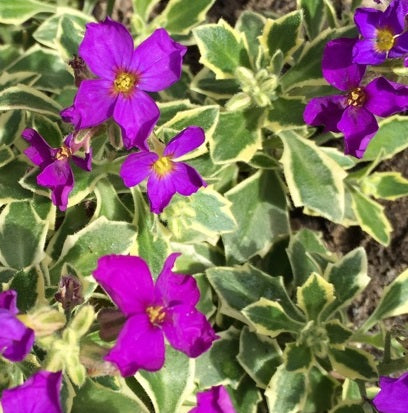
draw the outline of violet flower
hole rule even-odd
[[[390,81],[383,77],[376,78],[365,86],[361,84],[365,71],[365,66],[352,63],[352,48],[357,39],[340,38],[330,41],[326,46],[322,61],[322,71],[325,78],[331,85],[341,90],[344,94],[313,98],[309,101],[305,109],[303,116],[306,123],[314,126],[325,125],[325,131],[342,132],[345,138],[345,153],[350,154],[358,158],[362,157],[371,139],[379,129],[375,116],[385,117],[408,109],[408,89],[405,85],[401,85]]]
[[[408,54],[408,32],[403,33],[405,28],[405,17],[408,11],[408,4],[407,0],[393,0],[385,11],[369,8],[358,8],[355,13],[354,20],[363,38],[357,41],[353,48],[353,62],[360,64],[368,64],[375,65],[383,63],[387,57],[392,58],[398,58]]]
[[[26,326],[17,318],[18,310],[16,303],[17,301],[17,293],[13,290],[8,290],[0,293],[0,354],[7,359],[14,362],[22,361],[29,352],[30,352],[34,342],[34,331]]]
[[[52,148],[34,129],[28,128],[21,133],[23,137],[30,145],[24,152],[31,161],[38,166],[42,171],[37,177],[37,184],[50,188],[52,192],[51,198],[53,203],[62,211],[66,210],[68,202],[68,197],[74,186],[74,176],[69,162],[70,158],[79,167],[84,170],[90,171],[92,167],[92,152],[90,148],[84,159],[72,154],[80,148],[75,142],[72,134],[68,135],[60,148]]]
[[[197,393],[197,406],[188,412],[191,413],[236,413],[230,397],[227,391],[224,386],[220,385],[221,386],[212,386],[209,390],[202,392]]]
[[[1,403],[4,413],[63,413],[60,401],[60,393],[62,381],[62,372],[57,372],[39,371],[28,379],[22,385],[9,389],[3,391],[1,399]]]
[[[147,149],[146,141],[159,117],[159,110],[153,99],[146,92],[158,92],[170,86],[180,78],[182,59],[188,48],[172,40],[164,28],[158,29],[135,49],[132,36],[123,25],[107,17],[102,23],[87,23],[84,39],[79,47],[79,55],[98,78],[94,79],[82,80],[72,106],[64,110],[61,114],[64,120],[72,122],[77,129],[95,126],[112,117],[121,126],[124,146],[128,149],[136,146],[142,149]]]
[[[385,376],[380,377],[380,383],[379,383],[381,390],[375,397],[373,400],[374,407],[382,413],[406,413],[408,410],[408,372],[398,378],[384,377]]]
[[[144,260],[139,257],[133,256],[110,255],[99,258],[97,269],[93,273],[95,278],[107,292],[126,318],[125,324],[119,334],[116,344],[105,357],[105,360],[112,362],[118,366],[122,376],[130,376],[135,374],[138,369],[157,371],[163,366],[165,357],[165,348],[164,335],[174,348],[192,357],[197,357],[208,349],[217,337],[206,317],[195,308],[200,296],[196,282],[192,276],[173,273],[171,270],[176,259],[181,254],[173,253],[166,260],[159,276],[154,284],[148,267]]]
[[[123,163],[120,171],[120,175],[128,188],[137,185],[148,177],[147,188],[147,193],[150,203],[151,211],[158,214],[168,205],[171,199],[176,192],[184,196],[188,196],[195,192],[202,186],[206,186],[206,184],[196,170],[185,163],[176,161],[178,158],[195,149],[205,142],[204,130],[196,126],[190,126],[182,131],[169,142],[161,153],[143,151],[130,154]]]

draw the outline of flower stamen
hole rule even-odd
[[[146,313],[148,316],[150,323],[154,326],[158,326],[162,324],[165,319],[166,315],[166,313],[163,306],[150,306],[146,308]]]
[[[57,160],[63,160],[69,158],[72,154],[72,152],[70,148],[65,145],[63,145],[58,149],[54,157]]]
[[[162,156],[154,163],[152,167],[156,174],[160,177],[162,177],[166,175],[172,171],[174,166],[172,160],[171,162],[171,157],[167,156]]]
[[[380,29],[377,29],[376,38],[376,42],[375,47],[378,52],[387,52],[392,49],[395,43],[395,40],[393,32],[390,29],[384,28]]]
[[[347,96],[347,105],[357,107],[362,107],[366,100],[366,95],[363,88],[361,87],[357,87],[349,92]]]
[[[115,78],[113,87],[116,94],[122,93],[126,96],[130,95],[132,93],[135,86],[138,80],[137,76],[134,73],[121,71],[119,72],[118,72]]]

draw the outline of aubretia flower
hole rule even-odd
[[[114,255],[105,256],[99,259],[97,268],[93,273],[95,278],[107,292],[126,318],[125,324],[119,334],[116,344],[105,357],[105,360],[115,363],[123,376],[132,376],[139,368],[151,371],[159,370],[163,365],[165,357],[164,336],[174,348],[181,351],[191,357],[197,357],[208,349],[217,337],[205,316],[195,308],[201,294],[192,276],[173,273],[171,270],[176,259],[180,254],[174,252],[166,260],[163,268],[154,285],[147,263],[139,257]]]
[[[27,327],[17,318],[18,310],[16,303],[17,299],[17,293],[13,290],[8,290],[0,293],[0,355],[9,360],[15,362],[22,361],[32,348],[34,341],[34,331],[30,328]]]
[[[42,186],[49,187],[52,191],[51,200],[62,211],[66,210],[68,202],[68,197],[74,186],[74,177],[69,160],[71,159],[79,168],[89,171],[91,170],[92,158],[92,153],[90,149],[85,155],[85,159],[72,154],[78,150],[78,146],[75,142],[72,134],[65,139],[63,145],[59,148],[52,148],[34,129],[28,128],[21,133],[23,137],[30,145],[24,152],[31,161],[38,166],[42,171],[37,177],[37,183]]]
[[[4,413],[62,413],[60,398],[60,393],[62,381],[62,372],[57,372],[39,371],[21,385],[13,388],[4,390],[0,401]]]
[[[188,412],[190,413],[235,413],[235,410],[229,395],[227,391],[224,386],[215,386],[204,392],[197,393],[197,406]]]
[[[326,131],[343,132],[345,139],[345,152],[361,159],[366,149],[368,144],[379,128],[375,116],[385,117],[406,110],[408,106],[408,87],[389,81],[383,77],[376,78],[365,86],[361,82],[365,72],[365,66],[352,63],[352,48],[357,39],[340,38],[329,42],[326,46],[322,61],[322,71],[325,78],[331,85],[341,90],[344,94],[314,98],[309,101],[305,109],[303,117],[306,123],[315,126],[324,125]]]
[[[384,377],[380,377],[380,391],[373,400],[374,406],[382,413],[406,413],[408,410],[408,372],[398,378]]]
[[[394,58],[402,57],[408,53],[408,32],[403,33],[405,26],[405,17],[408,11],[408,4],[407,0],[393,0],[385,11],[378,10],[371,8],[358,8],[355,13],[354,20],[363,38],[357,41],[353,48],[353,62],[360,64],[368,64],[375,65],[383,63],[387,57]]]
[[[146,92],[158,92],[170,86],[180,78],[182,58],[186,52],[187,48],[172,40],[164,29],[158,29],[134,50],[132,36],[122,24],[107,18],[101,23],[87,23],[84,39],[79,47],[79,55],[98,78],[81,81],[73,106],[69,107],[61,113],[64,120],[72,122],[76,128],[86,128],[98,125],[111,117],[121,126],[124,144],[127,149],[137,146],[142,149],[147,149],[145,141],[150,134],[159,117],[159,110],[152,98]]]
[[[121,167],[120,174],[126,186],[131,187],[136,185],[148,177],[147,188],[147,193],[150,203],[151,210],[155,213],[161,213],[176,192],[184,196],[188,196],[195,192],[202,186],[206,186],[206,184],[196,170],[185,163],[177,161],[178,158],[195,149],[201,145],[205,140],[204,132],[201,128],[194,126],[190,126],[174,137],[167,145],[161,153],[143,151],[130,154],[125,160]]]

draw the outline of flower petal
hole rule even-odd
[[[202,392],[197,392],[197,406],[193,409],[188,412],[191,413],[236,413],[230,397],[227,391],[224,386],[220,385],[221,386],[212,386],[209,390]]]
[[[404,413],[408,411],[408,373],[405,373],[397,379],[386,377],[380,377],[380,392],[373,398],[373,403],[377,410],[388,413]]]
[[[164,151],[164,156],[172,156],[173,158],[177,158],[182,156],[192,151],[202,145],[205,141],[205,136],[204,131],[202,128],[195,126],[190,126],[182,131],[169,141]]]
[[[25,154],[31,161],[42,169],[49,164],[54,160],[53,158],[55,151],[34,129],[28,128],[22,132],[22,137],[31,145],[24,152]]]
[[[159,177],[153,172],[149,177],[147,184],[147,194],[149,199],[150,207],[151,211],[157,214],[161,213],[163,210],[169,203],[171,199],[176,192],[176,190],[173,184],[173,173],[170,173],[163,177]]]
[[[128,68],[131,61],[134,48],[133,45],[133,38],[127,29],[120,23],[112,20],[108,17],[103,22],[87,24],[84,38],[79,47],[79,54],[87,64],[93,73],[102,78],[113,80],[118,69]]]
[[[345,153],[350,154],[358,158],[362,158],[369,142],[378,130],[378,125],[376,119],[370,112],[363,108],[359,108],[350,106],[344,112],[341,120],[338,125],[339,129],[345,135]]]
[[[74,105],[72,105],[60,111],[60,115],[63,121],[75,125],[79,125],[80,123],[81,118],[80,117],[80,113],[76,110]]]
[[[206,183],[195,169],[188,165],[182,162],[174,162],[174,168],[171,174],[172,183],[177,193],[182,194],[180,195],[188,196],[196,192],[202,186],[206,187]]]
[[[153,129],[160,115],[160,112],[156,104],[150,96],[140,90],[136,90],[131,97],[118,96],[116,104],[114,108],[113,118],[122,127],[123,142],[126,150],[136,146],[141,149],[148,150],[146,141]]]
[[[1,327],[0,332],[0,354],[11,361],[22,361],[32,348],[34,341],[34,331],[26,326],[11,312],[4,309],[0,309],[0,323]]]
[[[112,116],[114,106],[116,99],[110,92],[112,82],[106,80],[92,79],[82,81],[74,100],[73,109],[69,109],[68,116],[65,111],[65,119],[71,120],[77,129],[96,126],[103,122]]]
[[[9,311],[12,315],[17,315],[19,311],[17,307],[17,292],[14,290],[7,290],[5,291],[0,293],[0,309],[4,309]]]
[[[372,39],[376,39],[376,33],[383,15],[382,11],[371,8],[357,8],[354,15],[354,20],[357,27],[362,36],[366,38]]]
[[[386,52],[377,52],[375,48],[375,40],[371,39],[365,39],[357,41],[353,48],[353,62],[360,64],[366,64],[377,65],[383,63],[386,59],[387,55]]]
[[[143,90],[151,92],[156,92],[167,88],[180,79],[182,64],[182,58],[187,51],[186,47],[176,42],[170,37],[165,29],[161,28],[156,30],[145,40],[137,47],[133,54],[132,61],[132,70],[140,74],[140,80],[138,87]]]
[[[152,152],[140,151],[142,152],[133,153],[128,156],[123,163],[120,170],[120,175],[124,182],[127,187],[132,187],[137,185],[149,176],[152,170],[152,165],[159,157],[156,153]]]
[[[88,153],[85,153],[85,157],[84,158],[74,155],[71,158],[74,163],[80,168],[87,171],[91,171],[92,169],[92,148],[90,148]]]
[[[342,38],[338,38],[327,43],[323,53],[322,66],[323,77],[333,86],[343,91],[347,91],[357,87],[362,79],[365,72],[365,66],[353,63],[352,60],[352,51],[357,39]]]
[[[156,297],[162,300],[166,307],[170,307],[181,304],[193,307],[198,303],[200,297],[200,293],[195,280],[192,276],[174,273],[172,270],[175,261],[180,254],[181,253],[172,253],[166,260],[162,270],[158,277],[155,285]]]
[[[197,357],[206,351],[211,347],[213,341],[218,338],[210,324],[204,315],[191,306],[187,305],[177,305],[168,310],[166,319],[162,325],[165,335],[170,344],[176,349],[181,351],[191,357]]]
[[[60,401],[60,393],[62,382],[62,372],[57,372],[39,371],[21,385],[13,388],[4,390],[2,394],[1,402],[4,413],[45,413],[63,413]]]
[[[408,86],[388,81],[385,77],[378,77],[372,81],[366,86],[365,91],[367,98],[365,105],[365,108],[377,116],[385,117],[404,111],[408,109]]]
[[[395,34],[399,34],[404,30],[405,22],[405,17],[408,12],[408,4],[406,0],[393,0],[383,13],[380,24],[381,24],[381,27],[386,27],[392,30]]]
[[[395,39],[395,43],[393,47],[389,52],[388,57],[393,58],[397,58],[405,56],[408,52],[408,32],[406,32],[396,38]]]
[[[110,352],[103,359],[115,363],[124,377],[134,375],[139,368],[151,371],[157,371],[164,365],[165,352],[164,337],[162,332],[159,327],[154,327],[150,322],[146,314],[137,314],[130,317],[126,322],[119,335],[117,342]]]
[[[118,307],[124,314],[129,315],[136,313],[144,312],[146,307],[153,302],[154,296],[154,289],[152,277],[149,269],[144,260],[139,257],[134,256],[116,255],[108,255],[99,258],[96,269],[94,270],[93,275],[96,280],[106,291]]]

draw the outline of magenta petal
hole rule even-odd
[[[376,39],[376,32],[380,22],[383,15],[382,11],[371,8],[357,8],[354,15],[354,20],[357,27],[363,37],[372,39]]]
[[[171,199],[176,192],[172,179],[173,179],[173,173],[170,173],[166,176],[162,177],[157,177],[155,173],[152,173],[149,178],[147,184],[147,194],[149,199],[151,211],[157,214],[161,213],[163,210],[169,203]]]
[[[90,148],[89,152],[85,154],[85,157],[83,158],[80,157],[75,155],[72,156],[72,161],[80,168],[87,171],[91,171],[92,169],[92,148]]]
[[[133,54],[132,61],[132,69],[136,72],[140,74],[140,80],[138,87],[143,90],[151,92],[156,92],[167,88],[180,79],[182,64],[182,58],[186,52],[187,48],[176,42],[169,36],[165,29],[161,28],[156,30],[152,34],[137,47]]]
[[[196,192],[202,186],[206,187],[206,183],[195,169],[188,165],[184,163],[180,162],[174,162],[174,169],[171,175],[172,182],[176,192],[184,196],[188,196]]]
[[[93,73],[104,79],[114,79],[116,70],[124,68],[128,68],[131,62],[133,51],[133,40],[131,34],[122,24],[107,18],[103,22],[87,24],[84,38],[79,47],[79,54],[87,64]]]
[[[227,391],[224,386],[215,386],[210,389],[206,391],[197,393],[197,406],[193,409],[188,412],[190,413],[236,413],[230,397]]]
[[[64,109],[60,112],[60,115],[63,121],[75,125],[79,125],[80,123],[80,113],[76,110],[74,105],[71,105],[71,106]]]
[[[399,36],[395,39],[395,43],[393,47],[389,52],[388,57],[393,58],[397,58],[405,56],[408,52],[408,32],[405,32]]]
[[[4,390],[1,398],[1,402],[4,413],[63,413],[60,401],[60,393],[62,381],[62,372],[57,372],[39,371],[21,385],[10,389]]]
[[[364,39],[359,41],[354,45],[353,52],[353,62],[360,64],[366,64],[377,65],[383,63],[386,59],[387,55],[386,52],[377,52],[375,49],[375,39]]]
[[[4,309],[9,311],[11,314],[16,315],[18,314],[17,301],[17,294],[15,290],[6,290],[8,291],[1,292],[0,295],[0,309]]]
[[[22,132],[22,137],[31,145],[24,152],[27,157],[35,164],[41,168],[43,168],[47,165],[53,161],[54,150],[50,146],[34,129],[28,128]]]
[[[352,62],[352,51],[357,39],[342,38],[338,38],[327,43],[323,53],[322,66],[323,77],[333,86],[343,91],[348,91],[358,86],[365,72],[365,66],[356,64]]]
[[[405,22],[405,17],[408,12],[408,4],[406,0],[393,0],[384,12],[381,21],[381,27],[386,27],[391,29],[395,34],[399,34],[404,30]]]
[[[87,128],[96,126],[103,122],[112,116],[115,99],[111,93],[112,81],[93,79],[91,80],[84,80],[81,83],[74,101],[75,112],[72,116],[72,120],[76,120],[79,122],[74,126],[77,128]]]
[[[332,96],[329,96],[313,98],[308,102],[304,111],[303,116],[305,123],[314,126],[318,126],[325,125],[325,131],[339,132],[337,125],[341,118],[346,106],[346,97],[342,95],[336,95]]]
[[[166,337],[170,344],[176,349],[181,351],[191,357],[197,357],[206,351],[211,347],[213,341],[218,338],[210,324],[204,315],[191,306],[187,305],[178,305],[168,310],[168,316],[162,326]]]
[[[122,376],[131,376],[135,374],[139,368],[151,371],[157,371],[163,366],[165,354],[164,336],[160,328],[152,326],[146,314],[137,314],[130,317],[126,322],[120,333],[115,345],[109,353],[105,356],[105,360],[115,363],[119,369]]]
[[[338,125],[339,129],[345,135],[345,145],[346,143],[345,153],[350,154],[358,158],[362,158],[368,144],[377,131],[378,129],[378,125],[374,115],[365,109],[350,106],[345,110],[341,120]]]
[[[151,273],[145,261],[140,258],[135,256],[113,255],[108,255],[99,258],[97,266],[93,273],[94,278],[106,291],[121,311],[126,315],[131,315],[135,313],[144,312],[146,307],[154,300],[154,288]]]
[[[408,410],[408,372],[396,379],[385,377],[380,377],[380,392],[374,397],[373,402],[374,406],[381,412],[386,413],[406,413]]]
[[[160,111],[152,98],[141,90],[136,90],[131,97],[118,96],[113,115],[114,120],[121,126],[123,134],[123,142],[126,150],[136,146],[147,151],[146,141],[153,129],[160,115]]]
[[[192,151],[202,145],[205,141],[205,136],[204,131],[202,128],[195,126],[190,126],[182,131],[169,141],[164,151],[164,156],[172,156],[172,158],[177,158],[182,156]]]
[[[22,361],[32,348],[34,341],[34,331],[26,326],[10,311],[4,309],[0,309],[0,354],[4,357],[15,362]]]
[[[162,270],[156,281],[155,288],[157,298],[161,299],[166,307],[170,307],[183,304],[193,307],[198,303],[200,297],[200,293],[195,280],[192,276],[174,273],[172,270],[175,261],[180,254],[178,253],[172,253],[166,260]]]
[[[365,105],[365,108],[369,111],[378,116],[385,117],[404,111],[408,109],[408,87],[405,85],[394,83],[389,81],[383,77],[378,77],[372,81],[366,86],[365,91],[367,98]]]
[[[156,160],[157,161],[159,157],[156,153],[152,152],[140,151],[142,152],[133,153],[128,156],[123,163],[120,170],[120,175],[124,182],[127,187],[132,187],[137,185],[149,176],[152,171],[152,166]]]

